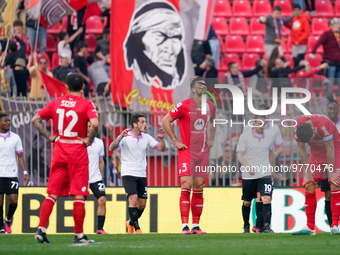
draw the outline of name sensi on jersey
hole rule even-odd
[[[76,101],[72,101],[62,100],[61,102],[61,106],[67,107],[70,108],[75,107],[76,103]]]

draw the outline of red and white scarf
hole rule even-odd
[[[246,86],[244,77],[242,73],[243,72],[238,72],[239,84],[234,84],[234,82],[230,72],[227,72],[225,75],[227,79],[228,84],[232,85],[236,85],[236,86],[241,88],[244,93],[246,93]]]
[[[281,17],[277,20],[278,19],[273,19],[274,26],[275,30],[276,37],[275,42],[281,43],[279,42],[281,42],[280,35],[280,31],[282,35],[282,38],[283,36],[284,40],[287,40],[287,36],[284,30],[284,25],[282,17]],[[280,22],[280,30],[279,32],[278,26],[278,22]]]

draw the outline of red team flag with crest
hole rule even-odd
[[[114,0],[111,6],[111,64],[111,87],[114,103],[119,104],[132,110],[146,110],[169,111],[174,105],[190,96],[190,81],[195,76],[190,54],[198,19],[200,6],[197,2],[185,0],[152,1],[142,0]],[[156,125],[160,125],[161,116],[157,116]]]

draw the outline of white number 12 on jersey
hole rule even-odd
[[[72,117],[72,119],[71,121],[64,131],[64,135],[63,132],[63,128],[65,112],[65,109],[62,109],[58,108],[56,112],[59,116],[58,121],[58,129],[59,135],[62,135],[66,137],[76,137],[78,136],[78,132],[71,132],[72,128],[74,127],[78,120],[78,116],[76,112],[72,110],[67,111],[66,113],[66,117]]]

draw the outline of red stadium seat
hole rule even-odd
[[[233,3],[233,8],[232,6],[233,12],[233,16],[236,17],[241,17],[250,18],[253,16],[252,13],[252,9],[249,1],[247,0],[234,0]]]
[[[294,68],[294,61],[292,56],[290,55],[292,54],[285,54],[284,56],[286,60],[290,62],[290,67],[293,68]]]
[[[97,40],[95,36],[92,34],[87,34],[84,39],[88,44],[89,45],[88,50],[89,53],[93,53],[97,44]]]
[[[286,44],[285,40],[281,40],[281,43],[280,44],[285,54],[286,53],[288,52],[287,47],[287,42]]]
[[[40,53],[39,55],[38,53],[37,60],[39,64],[40,59],[43,57],[47,59],[47,69],[50,70],[51,70],[51,66],[49,57],[47,53]]]
[[[47,27],[46,30],[47,34],[56,35],[60,32],[61,32],[61,24],[60,22],[51,27]],[[67,30],[62,30],[65,31]]]
[[[260,23],[257,18],[252,18],[250,21],[250,34],[255,35],[259,35],[264,36],[265,34],[265,24]]]
[[[258,53],[263,54],[264,52],[264,40],[262,36],[252,35],[248,35],[246,39],[246,46],[247,52],[252,53]]]
[[[101,20],[99,16],[92,16],[86,20],[85,25],[85,33],[88,34],[93,34],[98,35],[102,34],[103,30],[103,25]]]
[[[272,7],[269,1],[267,0],[255,0],[253,3],[253,16],[257,17],[264,16],[268,15],[272,13]]]
[[[238,35],[247,36],[249,33],[249,29],[247,21],[245,18],[231,18],[229,22],[229,34],[232,35]]]
[[[281,15],[285,17],[288,17],[292,15],[292,7],[291,3],[287,0],[275,0],[273,6],[280,6],[282,9]]]
[[[243,39],[240,35],[228,35],[225,40],[225,51],[229,53],[244,53],[245,51],[245,47]]]
[[[317,15],[317,16],[330,18],[333,17],[334,17],[334,12],[332,4],[330,0],[316,0],[315,3],[315,7]]]
[[[334,9],[335,13],[335,16],[340,16],[340,1],[335,1],[335,5]]]
[[[57,52],[57,45],[52,35],[50,34],[47,35],[46,48],[46,52],[49,54],[53,54],[53,53]]]
[[[320,35],[325,31],[329,30],[330,29],[328,25],[328,20],[325,18],[314,18],[312,19],[311,30],[313,35]]]
[[[257,66],[255,64],[258,59],[260,59],[260,58],[259,54],[255,53],[244,53],[242,57],[242,64],[243,70],[250,70]]]
[[[232,16],[231,8],[230,4],[228,0],[216,0],[215,2],[215,6],[213,16],[216,17],[228,17],[228,18]]]
[[[61,24],[62,26],[62,31],[67,31],[68,21],[68,16],[65,16],[62,20]]]
[[[52,67],[51,65],[52,69],[53,69],[59,65],[59,58],[58,53],[53,53],[52,58]]]
[[[309,56],[309,54],[306,54],[305,56],[305,60],[306,60],[310,63],[311,67],[317,67],[321,64],[322,60],[322,56],[319,54],[315,54],[315,59],[311,59]]]
[[[224,62],[223,64],[226,68],[227,71],[228,69],[228,63],[231,62],[236,62],[239,66],[240,69],[242,69],[241,67],[241,63],[240,59],[238,55],[234,53],[229,53],[224,55],[224,60],[222,59],[220,60]]]
[[[316,42],[318,41],[319,37],[320,36],[315,36],[311,35],[308,37],[307,50],[308,53],[311,52]],[[320,45],[317,49],[316,53],[323,54],[324,50],[322,45]]]
[[[216,34],[219,35],[224,36],[228,34],[228,26],[226,21],[225,18],[215,17],[213,17],[212,20],[211,24]]]

